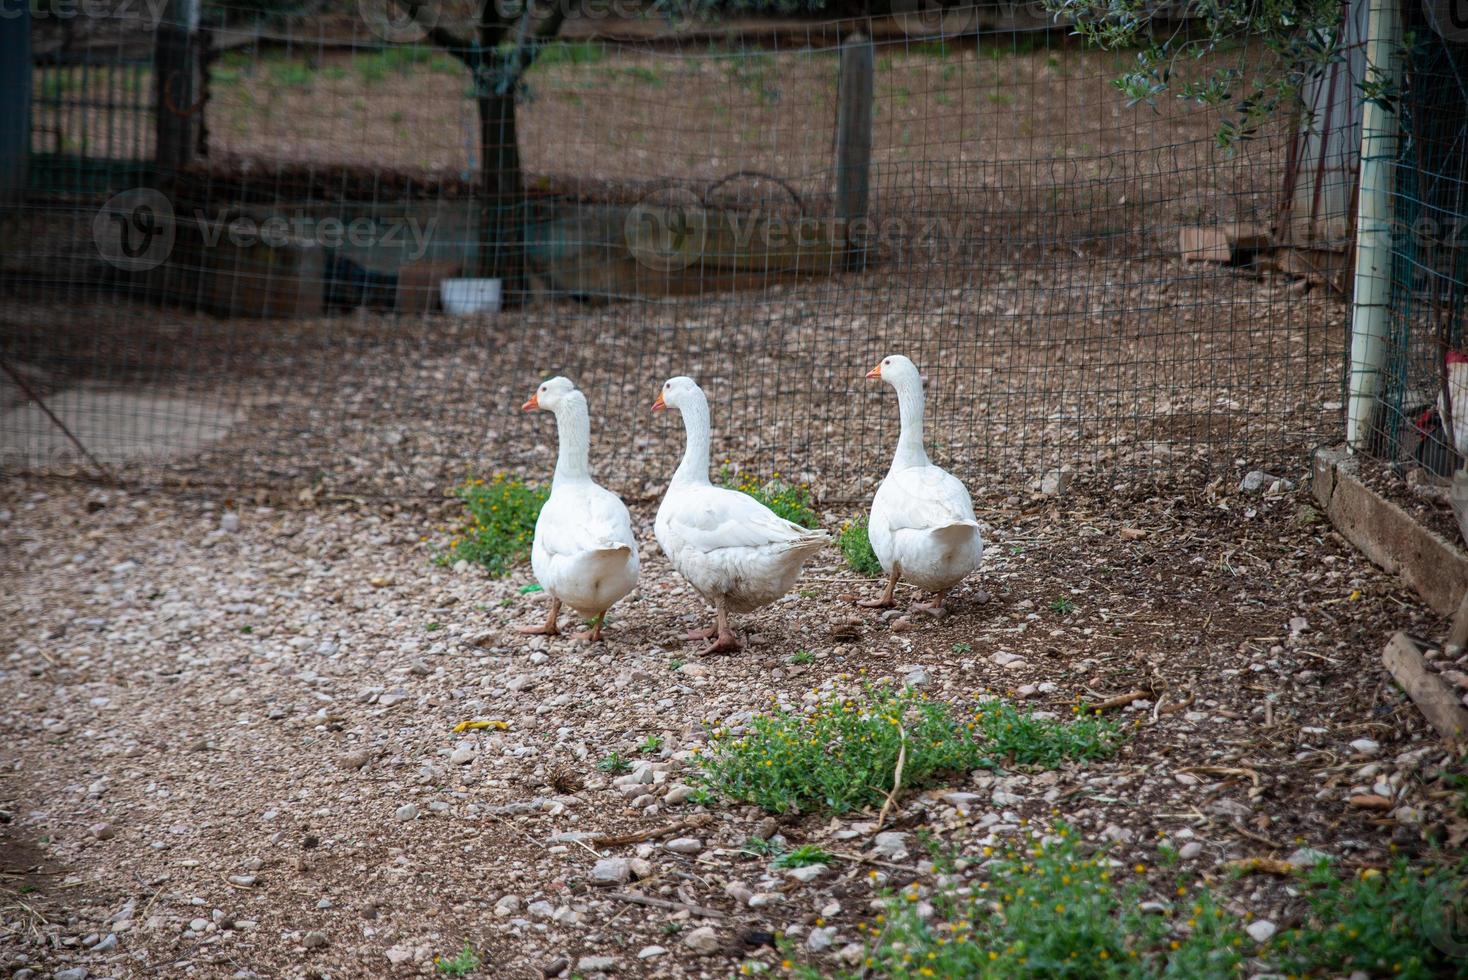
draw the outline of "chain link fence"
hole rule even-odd
[[[681,430],[648,410],[662,379],[688,373],[709,391],[719,460],[808,482],[825,499],[861,499],[884,473],[896,434],[896,405],[862,376],[884,353],[905,352],[927,373],[932,454],[968,479],[999,489],[1025,486],[1055,468],[1199,476],[1240,461],[1295,460],[1310,446],[1340,438],[1346,317],[1343,245],[1285,240],[1278,230],[1300,194],[1302,139],[1323,111],[1348,120],[1357,95],[1347,84],[1323,92],[1308,119],[1283,116],[1226,152],[1217,142],[1219,114],[1172,97],[1129,107],[1112,84],[1131,55],[1090,50],[1029,7],[956,8],[934,18],[664,22],[648,17],[568,17],[523,73],[466,62],[463,11],[406,7],[365,3],[280,19],[222,9],[194,41],[121,30],[96,43],[53,43],[33,24],[28,174],[4,208],[0,271],[0,447],[6,472],[81,473],[99,467],[136,484],[433,496],[466,475],[501,470],[548,471],[553,431],[516,410],[538,380],[564,372],[589,393],[598,474],[633,498],[659,493],[681,450]],[[160,114],[141,136],[98,138],[128,129],[141,93]],[[1327,194],[1323,223],[1349,221],[1350,195]],[[1243,73],[1262,69],[1260,53],[1243,48],[1221,56]],[[443,303],[491,302],[497,288],[503,309],[457,316]]]

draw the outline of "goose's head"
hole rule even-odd
[[[702,396],[701,390],[693,380],[685,376],[679,376],[666,381],[652,407],[653,412],[659,412],[667,408],[680,409],[693,403],[693,399]]]
[[[885,381],[896,389],[907,385],[914,385],[920,389],[922,385],[922,378],[916,366],[910,359],[903,355],[895,354],[886,357],[865,375],[867,379]]]
[[[522,411],[529,411],[539,409],[554,412],[570,394],[576,391],[575,385],[567,378],[558,376],[543,382],[532,396],[522,406]]]

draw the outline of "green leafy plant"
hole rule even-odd
[[[638,751],[644,754],[651,754],[659,752],[662,748],[663,740],[661,736],[654,734],[649,734],[639,746]]]
[[[675,658],[669,662],[669,669],[674,672],[678,671],[685,665],[686,661],[678,658]]]
[[[972,644],[965,642],[957,642],[952,644],[951,648],[954,653],[962,654],[972,652]]]
[[[874,928],[862,975],[874,978],[961,977],[1001,980],[1012,978],[1217,978],[1233,976],[1243,960],[1245,938],[1236,921],[1224,913],[1207,890],[1193,889],[1176,915],[1148,915],[1139,909],[1145,881],[1118,882],[1105,851],[1091,854],[1063,824],[1047,837],[1033,836],[999,852],[986,847],[982,878],[976,881],[951,881],[931,895],[932,916],[919,913],[915,885],[889,896]],[[796,974],[808,978],[830,975],[802,966]]]
[[[471,945],[467,943],[456,955],[451,958],[441,956],[435,957],[434,963],[440,972],[452,976],[465,976],[480,968],[482,960]]]
[[[1163,28],[1153,19],[1158,6],[1150,0],[1043,0],[1049,13],[1072,20],[1077,34],[1104,50],[1137,49],[1133,65],[1113,82],[1130,104],[1153,104],[1165,91],[1206,106],[1232,105],[1234,116],[1221,122],[1216,138],[1224,148],[1250,136],[1271,117],[1295,101],[1303,78],[1338,56],[1337,43],[1341,6],[1337,0],[1257,0],[1248,4],[1227,0],[1194,0],[1189,5],[1189,29]],[[1244,71],[1242,55],[1234,64],[1221,65],[1213,55],[1234,50],[1242,51],[1258,43],[1273,56],[1260,62],[1253,71]]]
[[[1002,757],[1018,764],[1053,765],[1066,758],[1088,759],[1106,756],[1121,739],[1115,724],[1095,718],[1064,722],[1035,719],[997,701],[981,705],[970,720],[959,717],[952,706],[912,690],[868,685],[860,696],[827,702],[804,714],[781,709],[753,717],[742,735],[715,728],[700,764],[705,785],[728,798],[755,804],[774,813],[805,812],[821,809],[842,813],[865,806],[880,806],[892,792],[923,788],[955,773],[992,766]],[[898,757],[903,759],[900,781],[896,780]]]
[[[720,468],[719,483],[726,488],[740,491],[759,501],[780,517],[807,528],[815,528],[819,523],[817,514],[813,508],[810,491],[807,486],[786,482],[777,471],[770,481],[763,482],[746,471],[736,470],[726,463]]]
[[[776,842],[756,836],[752,836],[745,841],[741,848],[741,853],[752,856],[767,857],[773,857],[781,854],[781,849]]]
[[[834,860],[834,856],[815,845],[805,844],[778,855],[771,863],[771,867],[779,869],[798,868],[821,864],[829,864]]]
[[[997,699],[979,704],[975,712],[976,728],[983,736],[986,747],[993,756],[1010,764],[1055,768],[1066,760],[1092,760],[1110,757],[1123,739],[1123,728],[1118,722],[1095,715],[1080,715],[1070,721],[1042,718],[1020,711],[1010,703]]]
[[[444,550],[434,556],[437,563],[446,565],[463,559],[482,566],[493,575],[502,576],[530,551],[536,521],[550,491],[530,485],[497,473],[491,480],[474,479],[463,484],[455,492],[467,511],[463,524]]]
[[[838,545],[850,568],[866,577],[876,577],[882,573],[882,568],[869,540],[867,519],[862,518],[844,524],[838,537]]]
[[[618,774],[630,771],[632,767],[630,762],[614,750],[598,762],[597,769],[603,772]]]
[[[1062,615],[1071,613],[1077,608],[1074,602],[1067,597],[1063,596],[1051,602],[1049,607],[1052,611]]]
[[[814,654],[806,650],[799,650],[791,656],[790,663],[797,665],[808,665],[813,663],[815,659]]]
[[[1464,962],[1451,957],[1440,940],[1452,939],[1468,906],[1468,860],[1452,865],[1416,867],[1400,859],[1384,872],[1370,870],[1346,880],[1325,861],[1304,873],[1310,914],[1302,925],[1283,931],[1273,940],[1281,967],[1296,975],[1344,975],[1359,972],[1372,976],[1395,976],[1411,980],[1464,975]]]

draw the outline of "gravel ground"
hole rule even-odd
[[[978,494],[991,543],[980,582],[968,583],[948,620],[914,626],[851,606],[849,596],[872,588],[829,558],[809,566],[796,595],[741,621],[752,643],[742,655],[702,659],[674,637],[706,615],[652,544],[650,507],[633,508],[644,544],[644,580],[614,613],[604,646],[517,636],[508,628],[542,615],[541,598],[520,593],[528,568],[506,579],[431,565],[425,540],[450,515],[419,507],[331,505],[225,510],[225,500],[163,494],[141,496],[19,477],[0,484],[0,683],[0,961],[18,976],[381,977],[433,974],[432,956],[475,945],[494,977],[589,974],[726,977],[745,960],[778,961],[768,934],[781,931],[826,970],[854,955],[879,888],[934,884],[918,830],[961,852],[1062,817],[1092,842],[1107,841],[1159,891],[1171,886],[1157,863],[1159,839],[1180,849],[1184,868],[1210,877],[1231,910],[1283,922],[1298,911],[1280,879],[1223,874],[1225,861],[1315,848],[1353,867],[1468,835],[1435,773],[1444,753],[1379,668],[1379,650],[1393,628],[1439,636],[1446,626],[1328,529],[1301,490],[1238,491],[1241,472],[1185,487],[1079,481],[1061,496]],[[751,808],[686,800],[692,750],[706,742],[707,719],[735,726],[773,701],[798,707],[865,678],[905,679],[966,707],[988,689],[1051,711],[1141,688],[1149,694],[1120,711],[1133,735],[1113,760],[1049,772],[974,773],[900,802],[878,843],[874,813],[775,820]],[[737,852],[747,837],[779,835],[842,855],[808,883]],[[619,783],[595,767],[612,750],[645,762]],[[503,719],[507,728],[455,735],[453,725],[471,717]],[[647,735],[663,736],[660,753],[636,755]],[[576,835],[649,835],[625,844]],[[652,899],[651,907],[612,897],[630,890]]]

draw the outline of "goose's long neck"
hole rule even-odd
[[[710,417],[706,399],[699,393],[697,397],[688,399],[693,403],[680,407],[686,434],[686,446],[684,455],[673,477],[673,483],[709,485],[710,459]]]
[[[589,462],[589,447],[590,439],[589,414],[585,397],[579,391],[570,393],[560,402],[555,411],[558,431],[558,457],[554,477],[555,481],[585,481],[590,479]]]
[[[892,465],[894,471],[916,466],[924,466],[930,464],[925,450],[923,437],[924,395],[920,380],[905,380],[895,387],[898,397],[900,417],[900,434]]]

